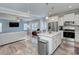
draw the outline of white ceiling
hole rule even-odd
[[[48,15],[48,11],[53,7],[55,9],[52,10],[52,14],[60,13],[63,12],[75,9],[79,8],[79,3],[49,3],[48,5],[45,3],[0,3],[0,7],[3,7],[15,10],[20,11],[25,13],[29,12],[27,11],[30,10],[30,13],[34,15],[41,16],[39,17],[44,17]],[[68,8],[68,6],[72,6],[72,8]]]

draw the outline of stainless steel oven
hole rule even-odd
[[[75,38],[75,30],[69,29],[64,29],[63,33],[63,37],[70,38]]]
[[[73,21],[65,21],[64,24],[63,33],[63,37],[67,38],[71,38],[75,39],[75,22]]]

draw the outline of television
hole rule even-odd
[[[9,22],[9,27],[19,27],[19,23],[17,22]]]

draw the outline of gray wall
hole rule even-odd
[[[10,20],[0,19],[0,21],[2,24],[2,32],[16,32],[25,31],[23,29],[23,25],[24,23],[28,23],[29,22],[20,21],[19,23],[19,27],[9,27],[9,22],[14,22],[16,20]]]

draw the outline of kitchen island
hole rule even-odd
[[[46,51],[48,55],[49,53],[49,55],[52,54],[61,43],[61,32],[54,32],[48,33],[50,32],[43,32],[45,33],[40,33],[37,35],[41,38],[39,39],[42,43],[42,41],[47,41],[47,48],[46,49],[48,50]],[[41,47],[41,49],[42,49],[42,48]]]
[[[14,32],[2,33],[0,35],[0,46],[3,45],[7,44],[21,40],[25,40],[23,39],[28,40],[27,37],[27,36],[26,32],[22,32],[24,31],[20,32]]]

